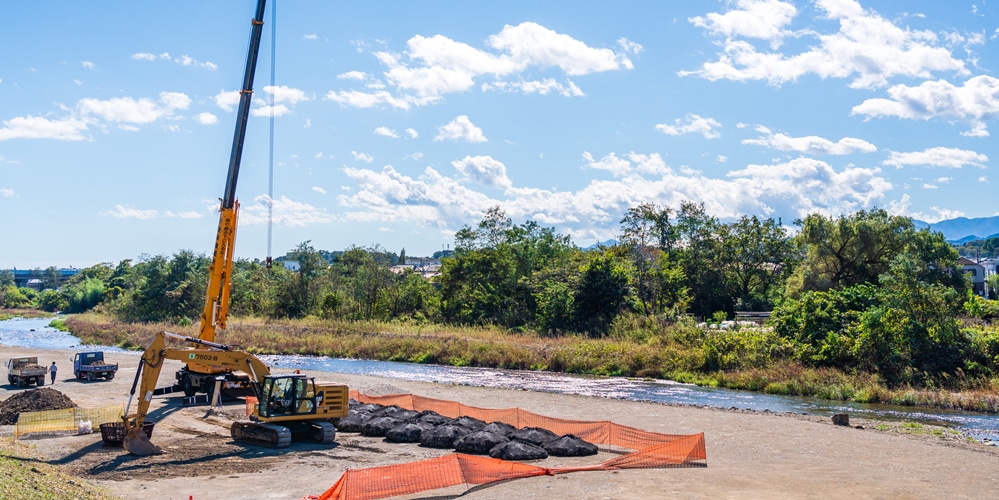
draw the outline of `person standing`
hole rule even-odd
[[[53,385],[56,379],[57,369],[56,363],[57,362],[53,361],[49,369],[51,377],[51,382]]]

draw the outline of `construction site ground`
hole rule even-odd
[[[853,420],[850,427],[834,426],[827,417],[677,406],[514,390],[481,388],[319,372],[313,374],[317,381],[343,383],[370,395],[410,393],[487,408],[519,407],[538,414],[577,420],[606,420],[659,433],[682,434],[706,433],[707,467],[583,472],[510,481],[468,491],[462,487],[411,496],[421,498],[508,499],[790,498],[984,498],[999,495],[999,448],[969,440],[956,433],[927,428],[925,432],[893,432],[888,424]],[[244,415],[243,403],[227,403],[221,411],[209,412],[206,406],[182,407],[180,394],[154,397],[150,417],[155,423],[151,441],[167,450],[162,456],[134,457],[119,448],[104,447],[97,427],[92,434],[26,435],[20,441],[34,445],[40,458],[127,499],[296,499],[321,493],[335,483],[345,470],[408,462],[439,456],[452,451],[424,448],[414,444],[396,444],[355,434],[339,433],[334,446],[298,442],[279,450],[237,444],[229,437],[229,424]],[[139,357],[134,353],[108,353],[109,361],[121,364],[114,381],[77,381],[61,372],[55,384],[45,386],[62,392],[79,406],[92,408],[124,403],[131,387]],[[66,365],[73,352],[0,347],[1,356],[38,356],[41,362]],[[615,456],[603,451],[597,457],[553,458],[529,463],[541,466],[560,466],[598,463]],[[167,362],[159,386],[169,385],[179,364]],[[24,390],[6,384],[0,390],[0,401]],[[12,435],[14,425],[1,425],[0,435]]]

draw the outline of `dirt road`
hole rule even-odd
[[[318,372],[309,374],[321,381],[343,383],[369,394],[411,393],[488,408],[519,407],[538,414],[581,420],[607,420],[660,433],[689,434],[705,432],[708,468],[650,469],[578,473],[516,480],[464,494],[467,499],[524,499],[775,498],[999,498],[999,448],[966,441],[959,436],[904,436],[874,429],[871,421],[851,421],[866,428],[834,426],[827,418],[674,406],[511,390],[477,388]],[[81,436],[29,436],[23,440],[36,446],[43,458],[62,467],[67,471],[102,485],[126,499],[297,499],[330,488],[345,470],[420,460],[450,452],[341,432],[334,447],[294,442],[290,448],[276,450],[236,445],[227,432],[232,419],[242,417],[243,404],[227,405],[221,414],[207,416],[205,407],[181,408],[179,396],[154,397],[150,418],[157,421],[152,440],[168,452],[154,457],[132,457],[120,449],[103,447],[99,432]],[[64,367],[53,387],[67,395],[80,407],[96,407],[124,403],[134,376],[139,355],[108,353],[109,361],[121,363],[118,375],[113,381],[78,382],[70,379]],[[72,352],[0,347],[0,357],[35,355],[44,365],[55,361],[66,367]],[[596,457],[543,460],[536,465],[596,464],[613,456],[603,453]],[[160,385],[168,385],[179,363],[163,368]],[[0,390],[2,400],[19,390],[6,384]],[[14,426],[0,426],[0,434],[11,435]],[[441,492],[427,493],[413,498],[428,498]],[[461,494],[464,487],[446,493]]]

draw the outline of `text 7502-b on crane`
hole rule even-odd
[[[225,189],[220,206],[220,215],[204,309],[201,315],[198,339],[213,344],[216,340],[217,331],[225,329],[228,314],[235,239],[239,204],[235,197],[235,193],[252,94],[254,76],[261,37],[266,0],[258,0],[255,16],[253,20],[247,57]],[[237,374],[222,366],[189,363],[176,374],[177,383],[188,397],[200,392],[208,393],[210,401],[216,384],[216,377],[223,376],[222,391],[234,396],[252,394],[251,382],[246,374]],[[195,347],[205,348],[203,344]]]

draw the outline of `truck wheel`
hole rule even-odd
[[[76,379],[81,379],[83,378],[83,374],[81,372],[77,371],[73,373]]]
[[[13,376],[8,376],[8,383],[12,385],[15,383],[15,380]]]
[[[87,372],[86,376],[88,381],[92,381],[95,379],[94,372]]]
[[[105,379],[109,381],[114,379],[115,375],[115,373],[113,372],[108,372]]]
[[[39,377],[36,381],[37,388],[38,387],[40,387],[44,386],[45,381],[44,376],[43,377]]]
[[[25,380],[22,378],[17,378],[16,381],[18,387],[25,387],[26,385]]]
[[[197,393],[197,389],[193,385],[192,377],[186,374],[182,376],[181,383],[181,387],[186,397],[191,397]]]

